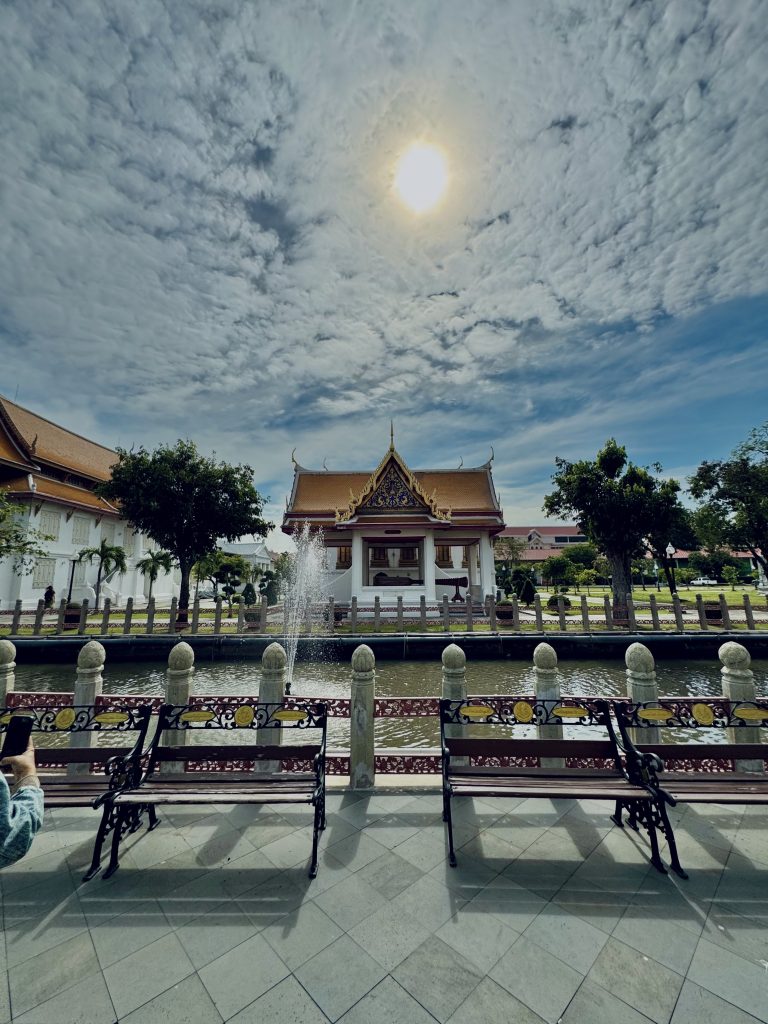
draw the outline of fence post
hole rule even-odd
[[[192,677],[194,670],[194,652],[191,646],[182,640],[172,647],[169,653],[166,673],[165,690],[165,702],[178,706],[189,704],[192,691]],[[188,730],[169,730],[164,732],[162,739],[163,744],[172,747],[180,747],[188,744]],[[161,773],[183,772],[184,768],[184,761],[162,763]]]
[[[491,595],[488,600],[489,627],[489,631],[493,633],[497,631],[496,604],[495,596]]]
[[[200,603],[199,596],[193,600],[193,607],[191,627],[191,634],[197,634],[199,627]]]
[[[335,600],[333,596],[330,596],[328,602],[328,617],[329,631],[333,634],[335,626]]]
[[[565,613],[564,599],[562,594],[557,594],[557,606],[559,627],[562,632],[565,632],[567,628]]]
[[[731,625],[730,614],[725,595],[721,593],[719,596],[720,611],[722,620],[722,626],[724,630],[731,630]]]
[[[684,623],[680,599],[678,594],[673,594],[673,609],[675,617],[676,627],[677,631],[684,632]]]
[[[466,656],[463,650],[457,645],[452,643],[445,648],[442,654],[442,697],[451,700],[465,700],[467,696],[466,675]],[[466,727],[462,725],[446,725],[445,730],[446,736],[455,738],[466,735]],[[455,764],[468,765],[468,758],[455,758]]]
[[[702,594],[696,594],[696,605],[699,621],[699,626],[702,631],[707,631],[709,627],[707,621],[704,606]]]
[[[446,633],[450,633],[450,612],[449,599],[447,595],[443,595],[443,600],[442,609],[444,626],[444,630]]]
[[[66,612],[67,602],[67,598],[62,598],[59,607],[56,628],[56,634],[61,634],[64,630],[64,621]]]
[[[519,608],[519,601],[517,595],[513,593],[512,598],[512,622],[513,630],[517,632],[521,631]]]
[[[123,634],[125,635],[130,634],[131,630],[133,610],[133,605],[134,601],[133,597],[128,597],[126,603],[125,613],[123,627]]]
[[[652,627],[654,631],[660,631],[661,627],[660,624],[656,594],[651,593],[649,598],[651,618],[652,620]]]
[[[259,703],[268,704],[279,704],[283,702],[286,694],[286,673],[287,657],[284,649],[278,642],[273,642],[263,651],[261,679],[259,690]],[[282,744],[282,730],[270,728],[255,731],[257,743],[271,746]],[[265,774],[272,773],[280,770],[280,763],[272,761],[257,761],[254,767],[254,772]]]
[[[466,608],[466,629],[468,632],[473,631],[473,615],[472,598],[469,592],[467,593],[465,602]]]
[[[237,625],[236,629],[238,634],[242,634],[244,632],[245,618],[244,620],[245,612],[245,606],[241,599],[238,605]]]
[[[629,630],[633,633],[637,633],[637,627],[635,611],[633,598],[631,594],[627,594],[626,603],[627,601],[627,608],[628,624]]]
[[[312,635],[312,606],[311,601],[307,601],[305,612],[305,631],[307,635]]]
[[[755,631],[755,623],[750,597],[748,593],[744,593],[743,600],[747,629],[751,631]]]
[[[283,636],[287,637],[289,630],[289,611],[287,603],[284,598],[283,605]],[[296,626],[297,630],[300,628],[298,622],[297,622]]]
[[[723,666],[721,670],[722,689],[723,697],[733,702],[746,701],[754,701],[756,697],[754,675],[750,667],[752,657],[744,646],[733,641],[728,641],[719,648],[718,656]],[[728,728],[729,743],[760,743],[760,730],[757,728]],[[736,771],[763,773],[763,762],[759,760],[743,760],[737,759],[734,766]]]
[[[20,622],[22,610],[22,601],[18,598],[15,603],[11,628],[11,635],[18,635],[20,626]]]
[[[262,634],[267,632],[268,599],[266,595],[263,595],[261,601],[260,619],[259,626],[259,630]]]
[[[101,643],[94,640],[85,643],[78,654],[76,679],[73,698],[73,706],[95,706],[96,697],[102,693],[103,685],[103,672],[106,654],[105,649]],[[94,745],[95,732],[72,732],[69,737],[69,746],[75,748],[86,748]],[[90,767],[88,763],[68,765],[68,775],[81,775],[89,773]]]
[[[221,633],[222,609],[222,598],[218,597],[216,600],[214,622],[214,627],[213,631],[215,635]]]
[[[5,707],[7,702],[7,694],[15,690],[15,664],[16,648],[10,641],[4,639],[0,641],[0,706]]]
[[[350,604],[350,633],[354,635],[357,631],[358,611],[357,596],[352,596]]]
[[[148,601],[147,608],[147,612],[146,633],[150,635],[153,633],[154,628],[155,606],[155,598],[151,597]]]
[[[580,599],[581,611],[582,627],[585,632],[589,633],[591,630],[588,604],[586,595],[582,594]]]
[[[109,626],[111,610],[111,599],[107,597],[104,601],[103,607],[103,611],[100,629],[101,635],[109,635]]]
[[[397,632],[404,632],[403,607],[403,600],[402,595],[398,595],[397,600]]]
[[[89,602],[88,598],[84,598],[82,602],[78,630],[78,635],[83,635],[86,631],[88,611],[89,611]]]
[[[380,598],[377,594],[374,599],[374,632],[379,633],[381,626],[381,603]]]
[[[171,601],[169,613],[169,620],[167,632],[170,633],[174,633],[176,624],[178,600],[174,595]]]
[[[645,645],[636,642],[630,645],[625,654],[625,658],[627,685],[627,696],[634,702],[651,702],[656,703],[658,699],[658,689],[654,658],[651,652]],[[657,726],[632,730],[633,740],[638,743],[659,743],[659,731]]]
[[[604,602],[605,622],[607,630],[613,630],[614,625],[612,612],[611,601],[608,595],[604,595]]]
[[[542,633],[544,632],[543,614],[542,615],[541,599],[539,593],[537,592],[534,597],[534,605],[536,625],[536,631]]]
[[[557,656],[553,646],[543,642],[538,644],[534,651],[533,657],[534,667],[534,690],[537,700],[556,701],[560,699],[560,686],[557,665]],[[562,725],[543,725],[538,727],[538,734],[540,739],[562,739]],[[554,758],[542,757],[539,764],[543,767],[564,767],[564,762],[562,758]]]
[[[420,595],[420,629],[422,633],[427,632],[427,622],[426,599],[425,595]]]
[[[359,645],[353,653],[352,660],[350,743],[350,787],[355,790],[372,788],[375,781],[374,734],[374,699],[375,657],[372,650],[366,645]]]
[[[45,608],[45,604],[43,599],[39,599],[36,610],[33,628],[33,636],[39,636],[42,625],[42,621]]]

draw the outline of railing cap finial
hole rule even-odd
[[[96,669],[104,664],[106,657],[106,652],[104,646],[97,641],[91,640],[82,647],[78,655],[77,662],[78,669]]]
[[[654,671],[655,667],[655,663],[654,658],[650,650],[644,645],[638,642],[630,644],[625,654],[625,663],[628,670],[637,673],[650,673]]]
[[[749,651],[742,645],[733,641],[728,641],[719,648],[718,657],[726,669],[743,671],[749,668],[751,661],[751,657]]]
[[[9,641],[4,639],[0,641],[0,665],[7,665],[12,663],[15,661],[16,653],[15,645]]]
[[[264,651],[262,657],[262,667],[267,670],[276,671],[285,669],[287,662],[287,657],[284,649],[278,642],[272,642]]]
[[[180,641],[171,648],[168,659],[168,668],[173,671],[187,671],[193,667],[194,663],[194,650],[186,641]]]
[[[351,661],[353,672],[360,673],[372,672],[375,668],[375,655],[369,646],[363,644],[358,646],[354,651],[352,655]]]
[[[442,657],[442,664],[444,668],[456,670],[466,667],[466,654],[457,644],[451,643],[443,650]]]
[[[535,667],[541,669],[554,670],[557,666],[557,654],[553,647],[547,643],[543,642],[538,644],[533,653],[533,659]]]

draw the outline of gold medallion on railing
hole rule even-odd
[[[235,725],[239,727],[249,727],[253,721],[255,716],[255,712],[253,707],[249,705],[242,705],[235,710],[234,717]]]
[[[55,717],[54,722],[55,728],[59,730],[67,730],[74,724],[76,716],[75,711],[70,707],[60,708]]]
[[[307,712],[297,709],[284,708],[279,710],[274,713],[273,718],[282,721],[301,721],[309,717]]]
[[[705,704],[699,703],[694,703],[691,708],[691,713],[695,721],[702,726],[709,726],[713,725],[715,716],[711,707]]]
[[[10,720],[12,716],[12,712],[6,712],[0,719],[0,724],[7,725]]]
[[[117,725],[128,721],[130,715],[126,712],[114,711],[106,711],[95,715],[94,722],[110,725]]]
[[[649,721],[656,721],[663,722],[674,717],[674,713],[670,710],[662,708],[641,708],[637,713],[638,718]]]
[[[751,721],[760,722],[768,718],[768,709],[763,709],[755,707],[741,707],[733,710],[733,715],[745,721]]]
[[[568,706],[558,705],[553,710],[552,714],[561,718],[578,718],[587,717],[589,713],[586,708],[579,706]]]
[[[513,707],[513,713],[517,722],[524,724],[532,722],[533,717],[533,709],[529,703],[525,701],[517,701]]]
[[[487,718],[493,715],[494,711],[492,707],[485,705],[466,705],[459,709],[462,716],[471,719],[482,719]]]
[[[180,721],[186,723],[205,723],[215,718],[214,712],[209,710],[190,710],[181,714]]]

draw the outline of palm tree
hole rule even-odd
[[[149,590],[148,600],[152,600],[152,592],[153,584],[157,579],[161,570],[170,573],[173,566],[173,557],[169,552],[161,550],[153,550],[148,552],[143,558],[136,563],[136,567],[143,576],[149,578],[150,585]]]
[[[127,571],[125,550],[121,547],[109,544],[103,537],[99,547],[82,549],[78,554],[78,562],[86,559],[91,563],[95,557],[99,562],[95,591],[96,595],[95,610],[98,611],[100,590],[102,575],[107,575],[116,570],[123,574]]]

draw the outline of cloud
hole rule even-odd
[[[768,30],[759,0],[611,5],[595,0],[572,9],[552,0],[489,7],[484,0],[356,5],[138,0],[128,6],[102,2],[21,4],[0,8],[0,87],[4,100],[0,329],[4,392],[109,444],[149,443],[190,435],[223,456],[255,465],[262,488],[273,497],[289,489],[291,447],[315,460],[371,467],[380,455],[391,416],[416,465],[450,460],[456,450],[482,461],[493,442],[503,492],[544,487],[554,454],[574,454],[623,429],[642,452],[685,465],[703,456],[705,442],[730,448],[760,415],[738,400],[744,390],[765,400],[766,266],[766,211],[763,181],[768,149],[764,54]],[[416,137],[439,142],[449,155],[449,194],[438,213],[416,220],[394,202],[390,186],[395,157]],[[711,404],[699,430],[691,422],[698,398]],[[710,320],[723,328],[719,344],[707,335]]]

